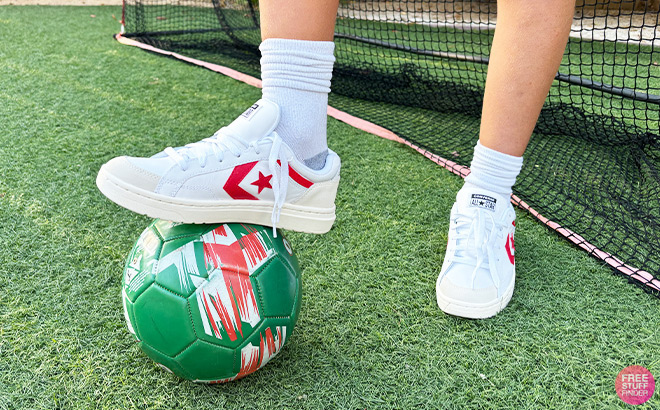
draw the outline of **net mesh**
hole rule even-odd
[[[558,73],[542,111],[525,156],[525,164],[513,192],[525,202],[520,205],[553,221],[541,220],[657,296],[660,274],[660,41],[659,0],[578,0],[570,38]],[[469,165],[479,129],[479,121],[489,53],[497,17],[495,1],[341,1],[335,33],[336,59],[330,105],[386,128],[423,149],[461,165]],[[124,13],[125,35],[149,45],[229,67],[259,78],[259,21],[257,1],[220,0],[125,0]]]

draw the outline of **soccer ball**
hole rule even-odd
[[[145,353],[158,364],[180,377],[202,383],[221,383],[241,378],[261,368],[279,352],[291,335],[298,316],[301,302],[301,277],[298,262],[288,241],[279,233],[273,238],[272,228],[241,224],[189,225],[156,220],[140,236],[128,257],[122,281],[122,297],[127,327]]]

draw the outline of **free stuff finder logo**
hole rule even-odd
[[[636,365],[624,368],[617,376],[615,384],[616,391],[619,397],[626,403],[633,405],[637,405],[645,403],[653,396],[655,388],[655,382],[653,376],[649,370],[641,366]]]

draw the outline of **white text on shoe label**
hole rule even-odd
[[[248,120],[250,120],[253,115],[257,112],[260,107],[259,104],[255,103],[244,112],[240,115],[243,117],[247,119]]]
[[[494,198],[486,195],[478,194],[472,194],[470,204],[471,207],[477,207],[489,210],[494,212],[497,200]]]

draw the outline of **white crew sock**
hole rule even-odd
[[[312,169],[322,169],[327,156],[327,105],[334,61],[334,43],[330,41],[313,41],[282,39],[265,39],[260,46],[261,55],[262,91],[262,97],[278,104],[281,110],[281,116],[279,124],[275,130],[287,145],[292,149],[299,160]]]
[[[506,154],[493,150],[482,145],[478,142],[474,150],[474,155],[470,166],[471,172],[465,179],[465,187],[477,187],[507,196],[511,195],[513,186],[522,167],[523,162],[523,158]]]

